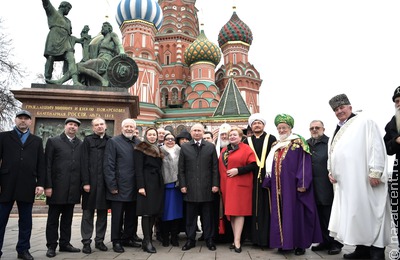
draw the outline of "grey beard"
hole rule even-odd
[[[222,141],[221,139],[220,146],[222,148],[226,147],[229,143],[229,141]]]
[[[396,127],[399,134],[400,132],[400,109],[396,109],[395,113],[396,123]]]
[[[282,135],[279,135],[279,139],[280,141],[284,141],[290,134],[286,134]]]

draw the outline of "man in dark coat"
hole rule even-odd
[[[325,130],[323,122],[319,120],[313,120],[310,124],[310,128],[311,138],[307,140],[311,151],[312,159],[312,168],[313,184],[315,201],[316,201],[321,230],[323,238],[323,242],[316,246],[311,247],[311,251],[318,251],[327,250],[329,255],[335,255],[340,253],[343,246],[344,245],[329,236],[329,232],[328,228],[331,212],[334,194],[333,191],[333,186],[328,177],[327,161],[328,159],[328,144],[329,138],[324,133]]]
[[[215,147],[213,144],[203,140],[204,128],[203,124],[194,124],[191,129],[191,135],[193,139],[190,142],[182,144],[179,159],[179,168],[178,177],[182,193],[184,194],[183,198],[186,203],[186,228],[187,242],[181,249],[185,251],[195,247],[195,242],[197,218],[199,211],[202,216],[204,236],[208,249],[214,251],[216,247],[213,240],[215,226],[213,212],[213,195],[219,191],[219,184],[218,161]]]
[[[104,181],[103,166],[104,153],[107,141],[112,138],[105,133],[107,128],[105,120],[101,118],[96,118],[92,120],[92,129],[94,133],[85,137],[82,146],[81,169],[81,177],[83,189],[82,198],[82,207],[83,211],[81,225],[81,233],[83,246],[82,253],[91,254],[91,249],[90,245],[94,227],[94,212],[97,211],[96,228],[95,247],[102,251],[106,251],[109,249],[103,243],[107,227],[107,215],[109,206],[106,199],[106,189]]]
[[[0,133],[0,259],[2,254],[1,249],[2,249],[6,227],[11,210],[15,201],[17,202],[19,217],[18,225],[19,229],[18,242],[16,248],[19,259],[34,259],[29,252],[32,226],[32,209],[35,195],[39,195],[43,193],[45,177],[45,164],[42,139],[30,133],[29,126],[32,124],[31,115],[28,111],[22,110],[16,114],[14,130],[6,132]]]
[[[122,121],[122,134],[112,138],[107,142],[104,157],[104,177],[107,190],[106,197],[111,203],[111,240],[113,244],[113,250],[118,253],[124,252],[123,246],[138,247],[142,246],[133,240],[137,231],[136,202],[136,194],[134,158],[133,159],[134,147],[141,141],[135,137],[136,122],[132,119],[126,119]]]
[[[276,137],[265,132],[264,130],[266,122],[263,116],[259,113],[255,113],[250,116],[248,120],[248,124],[254,134],[243,142],[249,145],[255,153],[258,167],[257,168],[253,175],[253,190],[252,209],[253,213],[251,218],[246,218],[245,222],[244,233],[251,233],[251,240],[253,244],[263,247],[269,247],[270,215],[270,195],[267,189],[262,188],[262,181],[264,180],[266,172],[265,165],[265,161],[270,151],[272,144],[276,141]]]
[[[47,140],[45,152],[46,162],[46,175],[45,192],[47,199],[46,201],[49,206],[46,228],[47,251],[46,256],[53,257],[56,255],[55,250],[57,246],[57,241],[59,237],[59,243],[60,251],[69,252],[80,252],[80,249],[74,247],[70,244],[71,234],[71,228],[75,203],[76,204],[80,203],[80,189],[81,185],[80,176],[81,147],[82,141],[75,136],[77,132],[80,124],[79,120],[75,118],[66,118],[65,123],[64,132],[60,135]],[[58,236],[58,228],[60,224],[60,237]]]
[[[390,185],[390,190],[394,192],[389,193],[391,197],[391,205],[394,223],[397,230],[398,241],[400,242],[400,234],[398,230],[398,221],[399,199],[398,195],[399,183],[399,172],[400,168],[399,164],[400,154],[400,87],[397,87],[394,92],[392,99],[395,105],[395,114],[392,118],[387,124],[385,128],[385,133],[384,139],[386,150],[388,155],[395,155],[395,162],[393,166],[393,171],[391,180]]]

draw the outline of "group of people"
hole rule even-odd
[[[214,145],[212,132],[206,132],[203,124],[195,123],[188,132],[182,131],[177,137],[163,129],[147,128],[139,140],[134,119],[124,119],[121,125],[121,134],[111,137],[106,134],[106,121],[100,117],[92,120],[93,133],[80,140],[75,136],[81,123],[77,118],[67,118],[62,135],[49,138],[44,149],[41,138],[29,133],[32,117],[29,111],[21,110],[16,115],[14,129],[0,134],[0,250],[2,246],[7,223],[13,204],[17,203],[19,215],[19,235],[16,250],[20,259],[34,259],[29,252],[32,223],[32,208],[35,195],[46,193],[48,208],[46,231],[47,257],[55,257],[57,245],[60,251],[81,252],[70,243],[74,206],[81,203],[83,210],[81,228],[83,252],[89,255],[92,251],[91,244],[95,226],[94,247],[101,251],[109,250],[104,242],[107,225],[108,210],[111,209],[111,239],[114,252],[125,252],[124,247],[140,247],[148,253],[157,253],[152,241],[153,231],[159,232],[163,246],[179,246],[178,235],[184,229],[187,239],[181,250],[186,251],[196,246],[196,234],[199,214],[203,233],[201,237],[210,251],[216,250],[216,241],[230,242],[229,249],[241,254],[243,241],[247,239],[261,247],[277,248],[279,252],[293,251],[295,255],[303,255],[308,247],[315,251],[326,250],[329,255],[339,254],[344,244],[357,246],[354,252],[342,256],[346,259],[385,259],[385,247],[390,243],[391,223],[387,154],[400,156],[400,86],[392,96],[397,112],[385,129],[387,134],[382,138],[377,124],[362,114],[354,114],[348,98],[344,93],[333,97],[329,103],[339,121],[332,137],[326,136],[323,121],[314,119],[310,124],[310,138],[306,140],[293,132],[294,118],[286,113],[277,115],[274,121],[278,134],[278,138],[265,131],[266,121],[260,113],[252,114],[248,120],[247,137],[242,129],[225,123],[221,125]],[[392,190],[398,189],[398,164],[395,163]],[[141,219],[143,239],[137,237],[138,215]],[[397,214],[397,197],[392,196],[392,214]]]

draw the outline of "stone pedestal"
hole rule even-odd
[[[86,134],[92,133],[91,126],[91,121],[93,118],[100,117],[105,119],[108,127],[107,133],[111,135],[116,135],[120,133],[122,120],[126,118],[136,118],[139,114],[139,102],[138,97],[130,94],[127,89],[119,88],[76,86],[64,85],[36,84],[32,84],[32,88],[24,88],[20,90],[13,90],[14,97],[22,102],[22,108],[27,110],[32,113],[33,124],[31,131],[40,136],[46,141],[48,137],[56,136],[64,130],[64,122],[66,118],[71,117],[78,118],[82,123],[79,129],[79,136],[82,140]]]

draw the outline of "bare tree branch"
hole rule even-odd
[[[4,131],[10,128],[13,124],[13,119],[16,112],[22,104],[14,98],[14,96],[10,90],[10,86],[11,84],[15,85],[20,83],[22,78],[25,73],[20,64],[14,61],[13,51],[12,44],[12,40],[4,33],[3,26],[4,22],[2,18],[0,18],[0,131]]]

